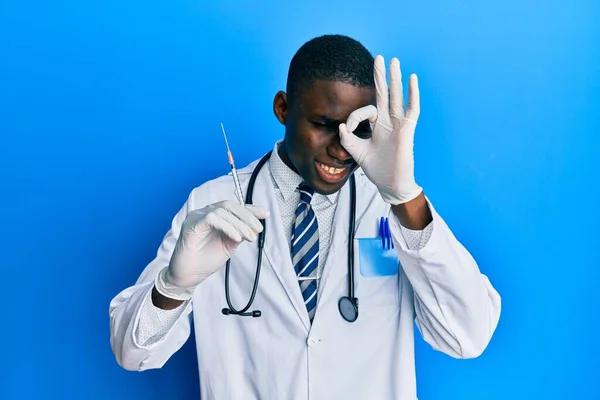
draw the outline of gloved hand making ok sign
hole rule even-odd
[[[388,91],[384,60],[382,56],[376,56],[374,64],[374,77],[377,95],[377,107],[370,105],[354,111],[348,118],[346,123],[339,126],[341,144],[361,167],[366,175],[377,187],[383,199],[389,204],[396,205],[408,202],[416,198],[422,192],[422,188],[416,184],[414,176],[414,167],[413,144],[416,126],[420,111],[418,80],[415,74],[411,75],[409,81],[409,92],[408,107],[405,111],[404,104],[401,73],[398,59],[393,58],[390,63],[390,87]],[[352,134],[360,122],[369,119],[373,137],[365,139]]]

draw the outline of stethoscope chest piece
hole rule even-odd
[[[340,298],[338,305],[340,313],[343,319],[351,323],[356,321],[358,316],[358,308],[357,304],[356,299],[352,300],[347,296],[345,296]]]

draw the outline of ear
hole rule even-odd
[[[288,111],[288,107],[287,96],[285,92],[279,90],[275,96],[273,102],[273,110],[276,117],[281,124],[285,125],[287,118]]]

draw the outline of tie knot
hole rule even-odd
[[[314,189],[311,188],[311,187],[304,183],[303,183],[298,186],[298,188],[300,192],[300,201],[305,203],[310,204],[314,193]]]

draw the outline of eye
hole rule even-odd
[[[323,123],[319,122],[311,121],[312,124],[319,129],[321,129],[331,131],[337,131],[338,127],[338,125],[337,124]]]
[[[366,139],[370,138],[372,135],[372,133],[370,125],[368,121],[362,121],[354,131],[355,135],[361,138]]]

